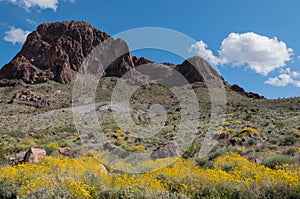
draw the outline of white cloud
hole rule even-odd
[[[25,31],[20,28],[11,27],[10,30],[5,32],[6,35],[5,35],[3,39],[8,42],[10,42],[14,44],[15,45],[17,43],[24,43],[28,34],[31,32],[29,31]]]
[[[293,84],[294,81],[290,75],[286,74],[280,74],[278,77],[270,78],[264,83],[275,86],[287,86],[289,84]]]
[[[289,85],[289,84],[298,87],[300,87],[300,73],[295,71],[291,71],[290,68],[287,68],[285,71],[278,76],[273,78],[269,78],[265,83],[270,85],[282,87]]]
[[[277,68],[285,66],[287,61],[290,61],[293,50],[287,47],[285,43],[274,38],[271,39],[265,36],[263,36],[250,32],[249,33],[241,34],[231,33],[227,38],[223,40],[221,48],[219,52],[219,56],[222,63],[231,63],[236,66],[239,66],[245,64],[251,69],[260,74],[265,75]]]
[[[28,18],[25,20],[30,24],[36,26],[38,25],[37,22]]]
[[[204,59],[210,63],[210,64],[215,65],[219,64],[219,59],[213,55],[212,51],[208,49],[208,45],[202,41],[199,41],[194,44],[192,44],[189,50],[189,52],[195,52]]]
[[[300,72],[298,72],[294,71],[293,73],[292,71],[292,76],[295,78],[300,78]]]
[[[58,0],[10,0],[11,3],[18,5],[22,7],[23,7],[28,10],[30,8],[34,7],[38,7],[42,9],[46,9],[49,8],[54,10],[55,11],[56,11],[58,3]]]
[[[29,10],[31,8],[37,7],[43,9],[51,9],[55,12],[58,6],[59,0],[4,0],[6,1],[24,8],[27,10]],[[70,3],[75,3],[75,0],[63,0],[65,1],[72,2]]]
[[[211,64],[231,64],[234,66],[241,66],[245,65],[257,73],[264,75],[268,75],[272,71],[278,68],[284,67],[288,61],[290,61],[293,50],[287,47],[285,43],[276,39],[278,38],[270,38],[263,36],[250,32],[242,34],[234,33],[229,34],[229,36],[223,40],[219,52],[218,50],[219,56],[214,56],[211,51],[212,50],[207,49],[207,45],[201,41],[194,44],[190,47],[199,54],[198,55],[202,56],[210,61],[211,59]]]

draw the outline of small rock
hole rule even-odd
[[[13,165],[17,165],[19,163],[24,161],[24,159],[26,152],[24,151],[22,152],[20,152],[16,154],[16,157],[10,157],[8,160],[8,164]]]
[[[76,150],[72,149],[68,147],[62,147],[64,148],[60,148],[59,153],[62,155],[72,157],[77,153]]]
[[[179,153],[177,144],[174,142],[170,142],[170,143],[158,146],[158,148],[153,151],[150,155],[150,158],[155,160],[156,159],[164,158],[169,157],[179,157]]]
[[[109,173],[105,166],[103,164],[99,164],[99,166],[103,172],[108,174]]]
[[[115,149],[116,147],[111,144],[110,142],[107,142],[103,144],[103,149],[106,151],[111,151]]]

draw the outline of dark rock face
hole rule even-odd
[[[150,63],[154,63],[153,62],[143,57],[139,58],[135,56],[133,56],[133,59],[132,59],[135,66],[146,64]]]
[[[214,79],[221,78],[217,71],[214,70],[206,61],[199,57],[195,57],[192,57],[184,61],[182,64],[178,65],[177,66],[177,70],[190,82],[188,83],[203,82],[209,79]]]
[[[72,71],[78,71],[84,60],[93,49],[105,40],[111,38],[109,35],[94,28],[90,24],[83,22],[69,21],[71,22],[63,22],[44,24],[38,26],[37,30],[29,34],[21,50],[12,61],[5,65],[0,71],[0,86],[21,84],[21,82],[15,82],[18,80],[28,84],[33,84],[45,82],[49,80],[53,80],[65,84],[71,83],[73,79],[72,75]],[[129,52],[114,61],[108,68],[108,75],[115,76],[120,76],[129,70],[133,65],[132,58]],[[120,43],[120,41],[115,43]]]
[[[245,92],[245,90],[236,84],[233,84],[230,88],[232,89],[230,90],[234,90],[233,91],[241,93]]]
[[[259,99],[264,99],[264,97],[259,95],[260,94],[258,94],[251,92],[247,92],[242,88],[236,84],[235,84],[231,86],[230,85],[231,90],[232,90],[241,94],[242,95],[246,96],[250,98]]]

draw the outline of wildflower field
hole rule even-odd
[[[207,88],[195,88],[199,98],[199,124],[195,133],[195,138],[182,154],[165,156],[156,160],[142,161],[132,165],[119,159],[113,162],[108,158],[110,150],[123,151],[127,153],[151,153],[178,138],[177,130],[181,119],[181,113],[175,98],[170,95],[162,87],[154,86],[149,90],[140,90],[132,97],[134,106],[133,113],[137,114],[136,110],[145,110],[149,104],[163,104],[166,108],[167,117],[160,132],[151,137],[141,138],[130,131],[123,131],[113,120],[113,113],[107,110],[97,110],[97,114],[102,127],[87,123],[88,127],[92,130],[96,129],[95,133],[82,134],[75,128],[72,111],[68,109],[59,109],[68,106],[70,86],[56,84],[43,84],[30,87],[46,95],[46,90],[62,90],[58,95],[58,103],[49,108],[41,109],[18,103],[9,104],[0,102],[0,117],[3,118],[0,123],[0,199],[13,198],[27,199],[70,198],[149,198],[153,199],[184,198],[221,198],[225,199],[238,198],[260,199],[265,198],[276,199],[289,198],[300,199],[300,168],[299,164],[300,156],[300,98],[269,100],[263,99],[257,100],[249,98],[232,91],[227,91],[227,111],[223,123],[218,124],[216,131],[212,134],[212,139],[217,143],[205,158],[199,158],[198,154],[210,124],[210,104]],[[8,160],[33,147],[38,147],[46,151],[47,157],[37,164],[29,163],[20,163],[14,166],[8,166]],[[88,147],[96,134],[104,137],[103,150],[93,151]],[[101,90],[97,91],[97,101],[104,103],[109,97],[112,90]],[[12,93],[8,87],[1,94],[3,99],[9,100],[12,96],[6,94],[12,95],[23,89],[14,88]],[[62,156],[58,154],[61,148],[69,148],[77,152],[72,157]],[[144,129],[148,128],[148,119],[143,120],[137,116],[133,115],[134,121]],[[108,85],[113,85],[113,79],[106,79],[104,83]],[[184,143],[179,138],[177,143]],[[62,106],[62,100],[66,105]]]
[[[169,158],[150,161],[143,163],[141,166],[154,169],[148,172],[139,174],[131,174],[117,170],[125,165],[130,168],[130,165],[120,162],[114,165],[106,165],[107,161],[101,158],[101,154],[97,156],[89,156],[78,158],[69,158],[61,156],[45,158],[40,164],[19,164],[15,166],[8,166],[0,168],[0,198],[299,198],[300,194],[300,168],[298,164],[293,165],[283,164],[273,169],[260,165],[255,164],[237,154],[230,152],[216,158],[211,168],[203,168],[185,159],[177,158],[173,163],[168,166],[163,168],[159,168],[162,163],[171,159]]]

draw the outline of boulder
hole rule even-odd
[[[59,152],[60,154],[65,156],[74,157],[75,154],[77,153],[76,150],[72,149],[68,147],[62,147],[64,148],[60,148]]]
[[[17,153],[15,157],[10,157],[8,160],[8,164],[11,165],[17,165],[19,163],[24,162],[24,159],[26,152],[25,151]]]
[[[38,148],[31,148],[31,149],[27,151],[24,157],[24,162],[35,163],[39,163],[42,159],[46,157],[46,151],[44,149]]]

